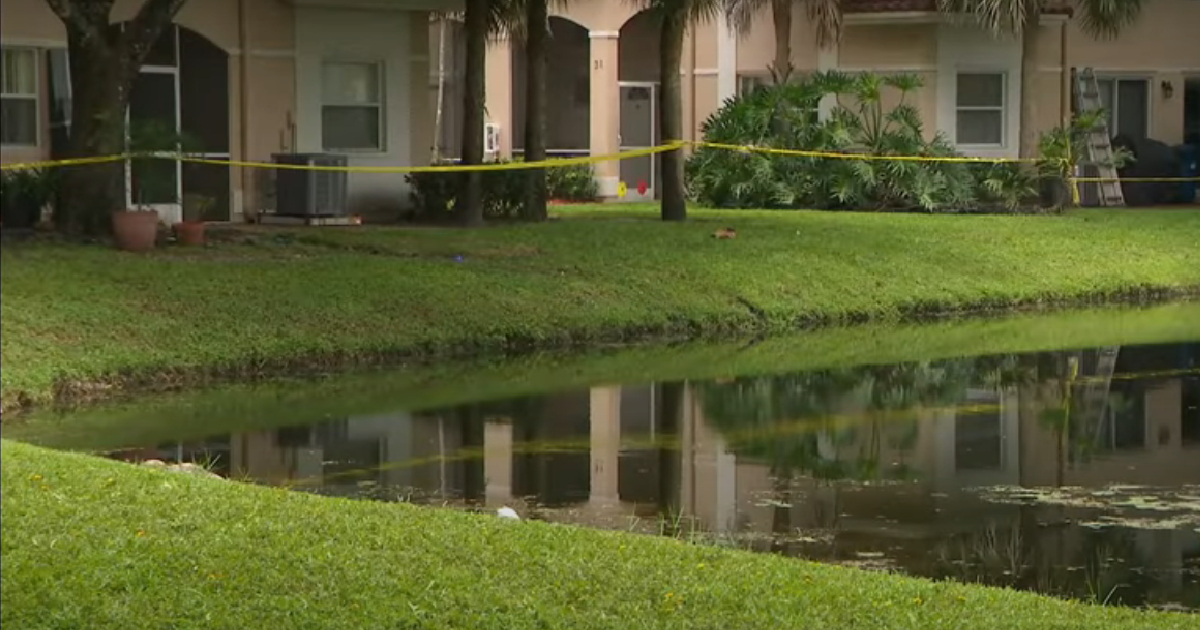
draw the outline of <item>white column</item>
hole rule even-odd
[[[839,66],[840,48],[840,42],[836,42],[827,47],[819,47],[817,53],[817,67],[818,71],[825,72],[837,70]],[[831,115],[837,103],[837,99],[836,95],[828,95],[823,97],[818,106],[818,115],[820,120],[827,120]]]
[[[513,441],[512,423],[488,421],[484,427],[484,458],[485,494],[488,505],[505,504],[511,500]]]
[[[499,153],[486,155],[484,159],[511,159],[514,144],[513,103],[513,91],[512,44],[508,37],[501,37],[490,43],[487,48],[485,72],[485,102],[487,121],[499,125]]]
[[[590,391],[590,448],[591,466],[589,504],[611,505],[619,502],[618,481],[619,451],[620,445],[620,387],[595,387]]]
[[[712,525],[716,532],[723,532],[732,531],[736,525],[737,511],[737,479],[736,456],[728,451],[725,440],[714,430],[712,434],[715,442],[716,458],[717,496],[716,516],[715,521]]]
[[[735,98],[737,90],[737,50],[738,36],[736,30],[727,20],[724,12],[719,12],[717,28],[718,34],[717,42],[718,96],[718,109],[727,99]]]
[[[594,31],[589,31],[590,45],[590,107],[589,112],[590,136],[589,151],[594,156],[619,152],[620,116],[620,97],[618,68],[619,58],[619,31]],[[614,160],[594,164],[600,197],[610,199],[617,197],[619,175],[619,162]]]

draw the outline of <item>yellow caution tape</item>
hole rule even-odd
[[[0,171],[9,171],[26,170],[46,168],[107,163],[122,161],[130,158],[127,154],[109,156],[38,161],[18,163],[0,164]]]
[[[384,166],[341,166],[297,164],[191,157],[186,154],[158,152],[146,154],[126,154],[102,157],[43,161],[0,165],[0,170],[9,171],[115,162],[133,159],[161,159],[174,160],[186,163],[233,167],[315,171],[332,171],[366,173],[413,173],[524,170],[584,165],[610,161],[617,161],[647,156],[683,148],[687,143],[680,141],[652,147],[594,156],[549,159],[536,162],[498,162],[470,165]]]
[[[774,148],[752,145],[740,145],[706,142],[677,141],[657,146],[602,155],[547,159],[535,162],[495,162],[471,165],[455,164],[415,166],[336,166],[204,158],[166,152],[130,153],[109,156],[26,162],[0,165],[0,171],[12,171],[110,163],[136,159],[164,159],[196,164],[245,168],[368,173],[419,173],[524,170],[585,165],[643,157],[689,147],[706,148],[784,156],[850,160],[993,164],[1010,163],[1043,163],[1041,159],[1019,158],[991,158],[956,156],[888,155]],[[1068,182],[1074,202],[1077,206],[1081,200],[1078,182],[1200,182],[1200,177],[1068,177]]]
[[[1195,177],[1106,177],[1083,177],[1071,178],[1075,181],[1080,182],[1113,182],[1117,181],[1122,182],[1200,182],[1200,176]]]
[[[802,157],[857,160],[969,163],[1039,163],[1045,160],[1024,158],[988,158],[957,156],[916,156],[884,155],[865,153],[852,153],[806,150],[784,149],[751,145],[739,145],[705,142],[693,142],[693,146],[737,151],[745,153],[753,152]]]

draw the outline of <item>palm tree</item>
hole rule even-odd
[[[466,43],[464,77],[462,148],[461,164],[474,165],[482,164],[484,155],[483,143],[485,112],[486,51],[489,37],[507,30],[519,21],[514,18],[514,13],[524,6],[521,0],[466,0],[463,16]],[[476,227],[483,224],[483,179],[481,171],[468,171],[466,175],[465,185],[462,196],[457,201],[458,222],[465,227]]]
[[[484,133],[485,105],[486,52],[489,29],[489,13],[496,0],[466,0],[464,21],[466,42],[461,163],[466,166],[482,164],[484,155],[483,137]],[[476,227],[483,224],[483,189],[482,172],[470,171],[465,174],[465,187],[456,205],[459,223],[465,227]]]
[[[1040,18],[1049,5],[1049,0],[939,0],[939,9],[945,13],[972,15],[981,26],[995,35],[1013,35],[1021,37],[1021,102],[1019,114],[1019,157],[1030,159],[1037,158],[1039,130],[1035,127],[1038,89],[1036,85],[1039,42],[1038,29]],[[1143,0],[1074,0],[1074,7],[1084,32],[1096,38],[1112,38],[1140,16]]]
[[[635,0],[653,13],[660,23],[660,88],[659,113],[663,143],[677,142],[683,140],[682,108],[681,61],[684,36],[689,25],[709,20],[720,14],[728,0]],[[662,152],[662,187],[661,216],[664,221],[685,221],[687,214],[684,175],[684,156],[681,149]]]
[[[526,84],[525,140],[524,159],[528,162],[538,162],[546,159],[546,98],[547,60],[549,33],[548,0],[524,0],[525,50],[527,67]],[[521,213],[522,218],[529,221],[544,221],[547,217],[546,171],[542,169],[532,169],[527,172],[525,199]]]
[[[769,5],[771,9],[775,42],[775,55],[770,70],[774,83],[786,83],[792,72],[790,39],[793,21],[793,10],[796,4],[803,4],[809,21],[815,26],[818,46],[824,47],[836,43],[842,35],[843,14],[840,0],[726,0],[725,10],[728,21],[743,34],[750,30],[754,17]]]

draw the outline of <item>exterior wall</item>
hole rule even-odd
[[[59,19],[52,13],[44,0],[4,0],[0,5],[0,43],[6,46],[37,48],[40,52],[45,49],[66,47],[65,32]],[[48,76],[44,54],[39,54],[37,61],[39,98],[38,102],[39,122],[36,146],[15,146],[5,145],[0,148],[0,164],[42,160],[49,156],[50,130],[49,126],[50,104],[47,96],[49,88]]]
[[[608,1],[575,4],[552,10],[552,16],[573,22],[587,33],[586,43],[576,47],[573,35],[564,56],[551,59],[550,76],[563,79],[585,67],[589,77],[590,97],[586,106],[574,102],[575,85],[569,80],[550,83],[547,96],[549,107],[570,107],[573,116],[558,115],[562,129],[548,123],[549,149],[583,149],[596,156],[620,151],[620,93],[617,84],[622,81],[658,82],[657,30],[651,20],[639,19],[637,8],[629,3]],[[685,37],[682,73],[683,88],[683,123],[685,139],[699,138],[699,127],[719,106],[723,99],[734,95],[737,41],[720,20],[695,25]],[[486,101],[487,121],[500,126],[500,151],[495,157],[504,158],[523,144],[523,122],[513,116],[524,109],[523,62],[513,60],[513,52],[520,54],[520,46],[501,38],[488,47]],[[615,199],[621,175],[619,163],[612,161],[595,164],[601,197]],[[580,117],[589,120],[587,128],[579,124]],[[636,200],[638,196],[630,192],[627,199]],[[634,190],[633,182],[627,182],[628,191]],[[436,93],[436,82],[431,89]]]
[[[250,0],[247,5],[249,57],[247,62],[251,91],[248,155],[243,156],[241,149],[240,74],[241,68],[238,25],[238,0],[208,0],[203,3],[188,3],[180,12],[175,22],[206,37],[229,54],[230,108],[230,146],[232,159],[269,160],[269,152],[279,150],[279,133],[286,125],[286,118],[291,108],[294,80],[292,55],[293,29],[288,6],[273,0]],[[61,22],[49,9],[44,0],[5,0],[0,6],[0,37],[4,46],[26,46],[44,50],[66,48],[66,34]],[[50,155],[48,86],[44,55],[39,55],[39,70],[41,79],[39,108],[41,112],[38,146],[34,147],[2,147],[0,162],[7,163],[48,159]],[[231,168],[231,203],[234,213],[240,212],[244,195],[240,173]],[[126,20],[134,14],[140,0],[118,0],[112,12],[113,22]]]
[[[763,11],[754,19],[749,27],[741,31],[737,43],[737,53],[736,68],[739,75],[761,75],[768,72],[768,66],[773,62],[775,49],[774,30],[769,5],[764,5]],[[819,53],[814,29],[801,10],[797,10],[793,18],[791,44],[791,61],[796,72],[810,72],[819,69]]]
[[[1144,5],[1142,17],[1113,41],[1095,39],[1082,32],[1078,22],[1072,23],[1068,34],[1071,63],[1078,67],[1094,67],[1099,77],[1109,76],[1149,79],[1149,136],[1170,144],[1181,142],[1183,133],[1183,77],[1200,75],[1200,39],[1197,35],[1197,26],[1200,22],[1200,3],[1193,0],[1162,0]],[[1174,95],[1168,99],[1160,88],[1163,81],[1168,81],[1174,86]]]
[[[997,39],[966,24],[940,24],[935,15],[896,14],[848,15],[842,41],[831,51],[818,51],[810,25],[799,14],[793,24],[792,62],[798,71],[825,69],[914,73],[925,79],[919,106],[929,131],[941,131],[954,138],[955,68],[985,68],[1007,72],[1005,143],[999,147],[964,148],[965,154],[1015,158],[1019,133],[1020,75],[1020,47],[1014,39]],[[1083,32],[1078,19],[1070,20],[1066,30],[1068,67],[1093,67],[1100,77],[1138,78],[1149,80],[1148,135],[1171,145],[1183,140],[1183,79],[1200,75],[1200,38],[1196,38],[1194,24],[1200,23],[1200,5],[1194,0],[1166,0],[1146,5],[1140,19],[1114,40],[1094,39]],[[1063,117],[1062,17],[1046,16],[1041,24],[1036,125],[1042,130],[1061,124]],[[736,67],[738,76],[765,76],[774,54],[774,39],[769,8],[765,10],[737,40]],[[1174,94],[1167,98],[1162,88],[1163,81],[1173,84]],[[701,47],[717,48],[718,43],[701,43]]]
[[[400,166],[413,164],[412,126],[409,113],[415,102],[425,98],[425,91],[418,92],[419,99],[412,96],[413,75],[426,78],[429,69],[413,56],[428,59],[419,47],[416,55],[408,44],[397,41],[396,33],[409,34],[412,21],[422,19],[419,13],[345,10],[301,6],[296,9],[296,97],[297,151],[302,152],[322,152],[322,63],[328,59],[379,62],[382,69],[384,120],[382,149],[377,151],[347,152],[349,166]],[[353,212],[370,213],[389,211],[406,202],[408,187],[403,177],[397,175],[353,172],[349,174],[350,204]]]
[[[925,124],[925,135],[931,139],[939,130],[936,124],[939,89],[945,89],[938,80],[937,63],[937,25],[926,23],[914,24],[847,24],[841,44],[823,55],[821,70],[835,69],[845,72],[872,72],[915,75],[921,79],[922,87],[904,97],[904,101],[917,107]],[[883,108],[888,109],[900,104],[902,94],[889,88],[883,95]]]
[[[373,9],[324,8],[277,0],[245,0],[245,51],[241,45],[239,0],[207,0],[185,4],[175,23],[201,34],[229,54],[230,107],[230,150],[232,159],[267,162],[276,151],[320,151],[320,66],[322,54],[366,56],[385,62],[386,151],[352,157],[352,165],[406,165],[427,160],[432,140],[430,125],[411,123],[432,117],[432,109],[426,101],[429,66],[427,12],[374,5]],[[41,50],[67,47],[63,25],[42,0],[5,0],[0,6],[0,33],[4,46],[27,46]],[[408,202],[403,176],[350,174],[352,208],[362,211]],[[264,169],[230,169],[232,214],[235,218],[244,210],[256,211],[271,205],[266,189],[271,173]],[[48,83],[43,54],[39,56],[41,120],[37,147],[3,147],[0,160],[5,163],[45,159],[50,156]],[[111,16],[115,22],[133,17],[141,0],[118,0]],[[247,81],[242,82],[243,54]],[[243,151],[243,126],[247,131]]]

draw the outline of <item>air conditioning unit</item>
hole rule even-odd
[[[500,125],[496,123],[485,123],[484,136],[484,150],[485,154],[497,154],[500,150]]]
[[[275,214],[283,216],[314,217],[340,217],[348,215],[347,190],[347,172],[290,168],[276,169],[275,186]],[[345,167],[349,164],[346,156],[320,153],[278,153],[272,155],[274,163],[282,165],[333,167]]]

